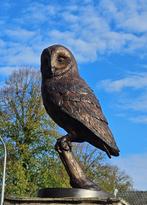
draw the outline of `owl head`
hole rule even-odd
[[[47,78],[51,78],[59,76],[64,76],[65,74],[74,75],[78,75],[78,73],[76,61],[73,55],[70,50],[65,47],[61,45],[53,45],[49,47],[45,49],[44,49],[41,55],[41,70],[43,77]]]

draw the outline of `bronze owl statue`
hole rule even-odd
[[[103,113],[99,102],[95,96],[93,92],[86,83],[80,76],[78,72],[76,60],[70,50],[61,45],[53,45],[43,50],[41,57],[42,89],[41,87],[43,102],[46,110],[50,117],[61,127],[67,132],[66,139],[70,142],[87,142],[96,147],[106,152],[109,157],[119,155],[119,150],[116,144],[113,136],[108,126],[108,123]]]

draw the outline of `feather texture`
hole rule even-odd
[[[61,76],[58,68],[58,76],[54,75],[54,72],[51,77],[45,78],[43,76],[42,85],[42,94],[44,105],[48,113],[58,125],[65,129],[69,134],[75,135],[75,141],[79,142],[86,141],[97,147],[101,149],[107,153],[110,158],[111,155],[118,156],[119,154],[119,150],[116,144],[113,136],[109,128],[108,123],[102,111],[100,104],[98,100],[95,96],[93,92],[82,78],[78,74],[76,62],[73,56],[69,50],[68,57],[68,63],[70,63],[69,71],[67,68],[67,64],[65,62],[66,68],[66,73],[63,72],[63,68],[62,66]],[[56,47],[52,51],[57,52],[59,47],[60,47],[60,56],[61,54],[61,50],[67,49],[66,50],[67,53],[68,49],[61,46],[54,46]],[[52,59],[52,56],[49,56],[49,59]],[[51,67],[47,69],[52,69]],[[63,57],[64,51],[62,55]],[[44,69],[42,66],[42,70]]]

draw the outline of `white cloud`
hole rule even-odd
[[[5,67],[0,67],[0,75],[10,75],[13,71],[18,69],[20,67],[16,66],[13,67],[12,65],[11,67],[7,66]]]
[[[117,112],[116,116],[125,118],[134,123],[145,124],[147,124],[147,72],[133,73],[132,71],[131,73],[126,76],[126,77],[115,80],[109,79],[103,80],[98,84],[97,88],[100,88],[112,94],[113,94],[113,98],[114,100],[113,104],[115,105],[115,112]]]
[[[10,53],[9,58],[7,62],[11,65],[35,65],[39,63],[39,57],[31,47],[22,47],[21,44],[19,50],[15,50],[15,48],[13,49],[8,50],[9,53],[13,52],[13,57]]]
[[[132,177],[134,184],[134,188],[138,190],[147,190],[147,185],[146,181],[147,177],[147,153],[142,153],[144,154],[136,154],[123,157],[120,157],[116,159],[112,159],[111,163],[116,165],[126,172],[128,175]]]
[[[37,58],[41,54],[42,45],[48,46],[49,44],[58,43],[63,44],[70,48],[76,55],[79,62],[85,62],[94,61],[101,55],[113,53],[134,53],[141,50],[138,55],[142,56],[146,55],[147,39],[146,5],[145,0],[124,1],[116,0],[109,1],[107,0],[102,0],[94,4],[86,0],[78,4],[73,1],[67,2],[63,5],[52,3],[45,4],[41,3],[32,3],[28,4],[28,7],[24,7],[20,12],[21,15],[11,19],[12,26],[10,22],[6,30],[4,24],[2,24],[0,45],[3,46],[3,53],[7,53],[7,57],[3,54],[0,59],[2,64],[7,63],[7,67],[13,63],[17,63],[17,59],[23,63],[29,64],[34,62],[38,63]],[[19,46],[13,46],[16,45],[21,45],[25,52],[20,52]],[[4,34],[7,34],[7,42],[4,37]],[[8,58],[12,59],[7,62]],[[6,19],[10,17],[8,15]],[[9,4],[9,9],[11,8]]]
[[[143,14],[130,17],[130,18],[123,23],[123,27],[127,29],[128,30],[135,32],[147,32],[147,22],[143,20],[146,19],[147,19],[147,13],[143,13]]]
[[[92,61],[96,59],[96,53],[94,49],[93,51],[93,44],[90,44],[84,40],[83,40],[79,38],[79,39],[75,36],[73,32],[67,32],[69,31],[61,32],[57,30],[54,30],[49,33],[51,34],[49,34],[53,42],[52,43],[62,42],[65,46],[70,47],[68,48],[72,47],[74,51],[73,52],[78,60],[81,62],[90,61]],[[89,55],[89,52],[91,52],[91,55]]]
[[[0,48],[4,48],[5,46],[5,41],[1,39],[0,40]]]
[[[134,34],[128,33],[118,32],[112,29],[111,27],[104,17],[101,17],[94,8],[92,8],[88,6],[87,8],[81,9],[81,12],[77,15],[79,16],[73,15],[69,12],[66,12],[65,15],[64,19],[67,23],[67,25],[68,31],[53,30],[49,32],[49,35],[54,42],[60,42],[65,44],[72,48],[75,53],[77,53],[78,58],[80,62],[84,62],[93,61],[97,59],[98,55],[111,53],[116,52],[132,52],[134,46],[134,50],[136,49],[133,44],[138,45],[137,42],[140,40]],[[87,17],[90,16],[90,18]]]
[[[18,40],[16,41],[21,40],[22,41],[27,40],[33,37],[34,35],[35,37],[36,32],[35,31],[31,31],[26,29],[18,28],[14,28],[16,29],[8,29],[4,32],[11,38],[14,38]]]
[[[45,20],[50,20],[50,18],[48,19],[49,16],[54,15],[57,11],[57,7],[59,6],[45,4],[36,2],[34,3],[30,3],[30,7],[29,5],[25,10],[24,8],[24,13],[25,15],[24,20],[28,22],[28,21],[33,22],[31,21],[41,23],[47,21]]]
[[[132,2],[129,3],[125,1],[122,8],[121,7],[122,4],[121,1],[107,1],[103,0],[94,7],[92,4],[87,4],[83,6],[78,7],[74,7],[74,13],[72,10],[68,10],[68,7],[65,6],[64,11],[61,16],[64,26],[66,22],[66,27],[71,36],[67,37],[67,31],[57,30],[55,31],[61,34],[53,36],[51,31],[50,39],[54,38],[54,41],[58,41],[64,43],[70,47],[77,53],[79,57],[79,61],[93,61],[97,59],[98,55],[111,53],[126,52],[133,53],[140,49],[143,51],[140,55],[144,53],[146,48],[147,38],[145,27],[146,23],[145,18],[144,4],[141,4],[139,12],[142,17],[138,17],[138,9],[136,6],[132,7]],[[128,26],[124,26],[123,23],[128,21],[128,16],[131,22],[130,25],[136,25],[136,21],[142,20],[138,28],[142,23],[142,35],[135,34],[133,29],[126,24]],[[141,29],[139,27],[138,31],[139,33]],[[134,5],[136,5],[136,1],[134,1]]]
[[[147,124],[147,115],[141,115],[143,116],[139,116],[131,117],[130,119],[131,121],[136,123]]]
[[[111,80],[109,79],[101,81],[100,86],[101,87],[107,91],[110,92],[119,92],[126,88],[131,88],[136,89],[147,88],[147,73],[137,73],[133,74],[132,72],[132,74],[126,77],[116,80]]]
[[[147,68],[147,64],[142,64],[140,65],[139,66],[146,69]]]
[[[145,90],[142,95],[141,93],[140,95],[140,93],[134,96],[136,97],[132,98],[134,97],[129,97],[129,96],[125,99],[121,100],[121,102],[119,104],[121,108],[129,110],[138,111],[147,112],[147,93]]]
[[[1,59],[2,57],[1,64],[2,65],[4,65],[8,67],[22,65],[34,65],[39,64],[40,56],[35,49],[30,46],[25,45],[20,43],[10,43],[8,46],[6,45],[5,49],[1,49],[0,51]]]
[[[105,13],[107,18],[109,18],[109,21],[113,21],[115,24],[116,28],[130,32],[136,32],[138,33],[143,32],[147,32],[147,23],[145,20],[147,16],[147,7],[146,0],[129,0],[131,1],[125,0],[122,1],[118,0],[117,1],[115,0],[111,1],[107,0],[102,0],[100,4],[101,4],[101,9],[103,9],[103,13]]]

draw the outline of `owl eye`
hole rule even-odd
[[[59,56],[57,60],[58,60],[59,63],[63,63],[65,60],[66,59],[62,56]]]

